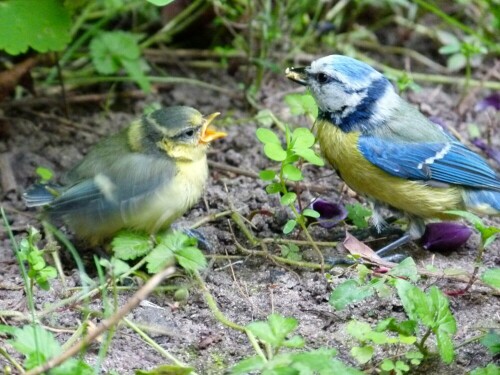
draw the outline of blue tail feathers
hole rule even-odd
[[[35,184],[30,187],[23,195],[23,199],[27,207],[35,207],[44,206],[50,204],[59,194],[59,187],[51,185],[39,184]]]
[[[486,190],[475,190],[469,189],[465,191],[464,197],[466,206],[467,209],[478,213],[490,215],[500,215],[500,191]]]

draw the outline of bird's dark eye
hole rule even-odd
[[[187,137],[191,137],[194,136],[195,132],[195,130],[193,129],[191,129],[186,131],[182,134]]]
[[[330,78],[327,74],[323,73],[320,73],[316,74],[316,79],[318,83],[322,84],[327,83],[330,79]]]

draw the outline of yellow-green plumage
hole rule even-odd
[[[462,209],[464,208],[461,189],[456,187],[438,188],[426,185],[421,182],[403,179],[390,175],[366,160],[360,152],[358,146],[359,132],[345,132],[325,120],[318,120],[316,124],[317,134],[321,149],[325,157],[351,189],[359,193],[376,199],[402,211],[424,218],[449,218],[443,211]]]
[[[28,206],[37,206],[48,205],[47,210],[51,217],[62,219],[78,236],[93,244],[101,242],[123,228],[154,233],[167,227],[197,202],[201,196],[208,177],[208,170],[206,154],[208,143],[215,139],[222,137],[226,134],[209,129],[209,125],[218,112],[205,118],[195,109],[187,107],[169,107],[154,112],[136,121],[120,132],[105,139],[92,148],[82,161],[75,166],[66,176],[66,187],[36,187],[24,195]]]

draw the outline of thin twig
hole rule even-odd
[[[140,289],[128,300],[126,304],[113,315],[109,319],[105,320],[86,336],[77,344],[73,346],[61,355],[48,361],[42,365],[35,368],[26,373],[26,375],[39,375],[61,364],[71,357],[77,354],[86,346],[92,342],[105,331],[115,325],[132,310],[152,292],[156,286],[160,284],[164,279],[175,273],[175,267],[169,267],[156,274]]]

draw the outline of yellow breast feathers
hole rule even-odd
[[[464,205],[460,188],[450,187],[440,188],[428,186],[421,182],[408,180],[390,175],[372,164],[360,153],[358,146],[360,132],[352,132],[346,133],[337,127],[325,121],[318,120],[316,125],[320,146],[325,157],[332,165],[350,188],[359,193],[376,199],[398,209],[420,217],[429,218],[443,218],[447,216],[441,213],[446,210],[463,209]]]

